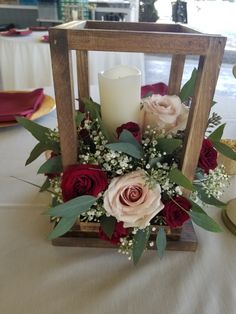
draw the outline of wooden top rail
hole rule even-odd
[[[77,22],[72,22],[57,26],[50,30],[50,35],[60,38],[61,31],[65,29],[68,42],[68,48],[72,50],[99,51],[139,52],[148,53],[165,53],[191,55],[206,55],[212,38],[217,38],[219,45],[225,46],[224,45],[225,38],[219,35],[215,35],[215,36],[203,34],[191,29],[178,24],[137,23],[123,23],[96,21],[81,21]]]

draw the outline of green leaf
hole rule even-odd
[[[191,209],[193,212],[197,212],[201,213],[206,214],[204,210],[197,204],[191,200],[190,201],[192,205]]]
[[[154,158],[150,159],[148,163],[149,163],[150,167],[152,168],[156,166],[157,162],[158,162],[162,159],[159,157]]]
[[[89,210],[93,204],[98,200],[94,197],[89,195],[84,195],[75,198],[67,202],[61,204],[53,208],[50,209],[45,213],[51,216],[60,217],[69,217],[78,216],[83,213]]]
[[[94,120],[99,117],[101,117],[101,106],[95,102],[92,101],[92,100],[85,98],[83,98],[83,101],[85,108],[86,111],[89,112],[90,115],[93,120]]]
[[[128,155],[137,159],[141,159],[143,156],[143,151],[135,145],[133,144],[128,143],[124,143],[120,142],[121,143],[115,143],[107,144],[106,147],[114,151],[126,153]]]
[[[40,189],[40,192],[47,191],[50,187],[50,182],[48,178],[46,178],[45,182],[43,184]]]
[[[157,252],[160,258],[162,258],[164,254],[166,248],[167,242],[166,237],[166,233],[163,227],[160,227],[158,233],[157,232],[156,242]]]
[[[182,140],[178,139],[170,138],[171,139],[166,138],[162,138],[158,140],[157,148],[162,152],[166,152],[167,154],[171,154],[178,148],[182,145]]]
[[[232,72],[235,78],[236,78],[236,63],[233,67]]]
[[[212,106],[213,107],[217,102],[213,100],[212,101],[211,107]]]
[[[225,126],[227,124],[222,124],[209,135],[208,138],[210,140],[214,143],[215,142],[219,142],[221,140]]]
[[[188,98],[193,96],[195,84],[197,76],[197,70],[198,69],[194,68],[191,75],[190,79],[185,83],[180,92],[180,94],[179,96],[182,102],[186,101]]]
[[[198,197],[205,203],[211,205],[224,209],[225,208],[227,204],[217,199],[213,196],[208,196],[205,191],[201,186],[194,184],[194,186],[196,189],[198,193]]]
[[[79,127],[80,126],[82,121],[83,121],[85,117],[85,113],[83,113],[79,111],[77,111],[75,119],[76,123],[76,126]]]
[[[38,124],[28,119],[21,117],[16,117],[17,122],[30,132],[35,138],[41,142],[47,142],[48,140],[48,134],[50,133],[51,129],[48,128]]]
[[[104,216],[101,217],[100,220],[101,227],[104,232],[108,237],[110,240],[114,232],[117,220],[114,217],[110,216],[108,217],[104,215]]]
[[[44,152],[48,150],[51,150],[53,146],[49,145],[39,142],[34,148],[31,152],[30,155],[25,164],[26,165],[30,164],[32,162],[37,158]]]
[[[121,142],[128,143],[135,145],[141,150],[142,150],[142,147],[139,142],[138,142],[130,131],[124,129],[121,133],[119,137],[119,141]]]
[[[54,207],[55,207],[60,204],[61,204],[58,199],[58,197],[52,197],[51,208]]]
[[[195,189],[193,185],[182,173],[179,169],[175,168],[176,169],[172,169],[169,173],[169,179],[178,185],[179,185],[191,191],[194,191]]]
[[[132,256],[133,256],[133,260],[134,264],[137,264],[141,256],[147,245],[150,234],[150,227],[148,227],[146,228],[141,230],[141,229],[138,230],[134,236],[133,240],[134,240]]]
[[[227,145],[223,143],[217,142],[213,142],[213,146],[217,149],[216,150],[225,156],[233,160],[236,160],[236,152]]]
[[[38,171],[38,174],[43,173],[50,173],[54,174],[55,173],[59,173],[63,172],[62,162],[61,158],[61,154],[60,156],[56,156],[49,159],[44,163],[41,166]]]
[[[108,139],[109,139],[109,134],[106,129],[103,125],[103,123],[101,117],[101,106],[97,103],[89,99],[85,98],[84,97],[83,101],[85,108],[86,111],[89,112],[92,119],[93,120],[97,119],[100,126],[102,132],[104,136]]]
[[[207,214],[199,212],[193,211],[188,212],[188,213],[194,223],[208,231],[215,232],[222,232],[222,230],[220,226],[210,217]]]
[[[77,216],[74,216],[70,217],[63,217],[55,227],[52,232],[48,235],[48,239],[51,240],[56,238],[64,234],[71,229],[71,228],[75,223],[77,219]]]

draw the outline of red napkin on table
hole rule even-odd
[[[32,26],[28,28],[32,31],[38,31],[43,32],[41,31],[46,31],[50,28],[47,26]]]
[[[21,116],[28,117],[36,111],[39,107],[42,102],[44,97],[43,88],[39,88],[31,92],[0,92],[0,121],[2,122],[11,121],[15,121],[15,116]]]
[[[24,36],[28,35],[32,33],[32,30],[28,29],[30,28],[24,29],[19,29],[13,28],[7,31],[1,32],[1,35],[8,36]]]

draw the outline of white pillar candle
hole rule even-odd
[[[103,123],[112,139],[116,138],[116,128],[123,124],[131,121],[138,123],[139,121],[139,116],[141,95],[141,72],[137,68],[123,65],[120,65],[98,74],[99,87],[100,97],[101,111]]]

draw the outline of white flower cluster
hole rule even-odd
[[[208,176],[206,173],[204,176],[204,180],[202,183],[202,185],[208,196],[210,197],[211,195],[218,199],[221,197],[225,189],[225,188],[229,186],[229,175],[225,172],[225,168],[224,165],[220,165],[213,170],[210,170]]]
[[[120,245],[118,251],[120,253],[124,255],[127,255],[128,256],[128,260],[131,260],[131,256],[133,247],[133,239],[132,239],[128,236],[126,237],[120,238]]]
[[[60,142],[60,138],[58,129],[54,128],[53,130],[48,130],[50,131],[46,134],[49,140],[55,141],[59,143]]]
[[[81,215],[80,216],[80,220],[84,222],[86,221],[91,222],[91,221],[95,222],[99,222],[100,221],[100,217],[104,215],[106,213],[102,205],[102,202],[100,205],[101,199],[97,201],[99,202],[94,203],[90,210],[86,212]]]
[[[88,146],[81,140],[80,140],[82,149],[79,155],[79,162],[86,164],[88,163],[100,165],[104,170],[110,172],[114,175],[122,175],[129,172],[133,169],[133,158],[128,156],[123,153],[110,150],[105,146],[108,142],[100,129],[100,127],[97,122],[93,124],[93,130],[91,130],[91,126],[89,122],[84,124],[84,129],[89,132]],[[91,145],[89,145],[89,138],[91,142]]]

